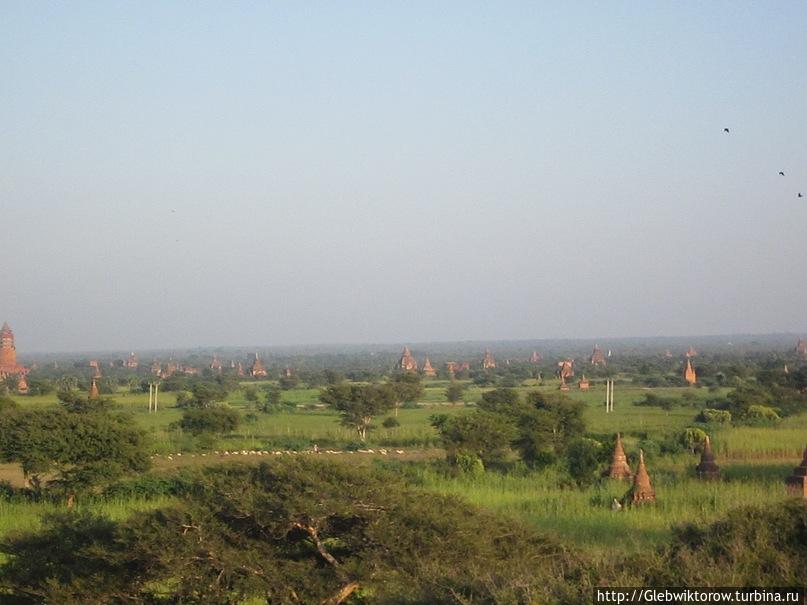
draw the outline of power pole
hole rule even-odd
[[[149,413],[153,412],[156,413],[157,411],[158,397],[158,389],[159,383],[149,383]]]
[[[606,393],[605,408],[607,413],[614,411],[614,381],[607,379],[606,382]]]

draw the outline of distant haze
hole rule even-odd
[[[21,351],[132,350],[208,345],[272,345],[347,342],[411,342],[744,333],[807,333],[807,8],[804,2],[548,3],[404,2],[274,3],[132,2],[40,3],[5,1],[0,8],[0,215],[2,259],[0,317],[14,327]]]

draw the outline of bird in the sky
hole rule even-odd
[[[803,198],[803,195],[800,191],[797,195],[798,198]]]
[[[723,132],[728,133],[730,132],[729,128],[725,128],[724,127]]]
[[[778,174],[782,176],[785,176],[785,173],[783,171],[779,171],[779,173]]]

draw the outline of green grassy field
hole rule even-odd
[[[724,475],[724,481],[711,483],[696,480],[693,471],[697,456],[649,457],[648,466],[658,497],[657,505],[645,509],[615,512],[609,507],[613,498],[622,498],[629,485],[611,481],[584,490],[568,485],[559,470],[506,475],[490,472],[474,477],[448,477],[426,462],[409,463],[409,472],[428,489],[457,496],[555,535],[595,553],[604,554],[614,548],[631,551],[649,547],[667,538],[672,524],[711,520],[737,505],[771,502],[786,498],[782,479],[798,461],[807,439],[807,414],[784,419],[778,426],[709,428]],[[283,392],[283,400],[298,406],[296,410],[272,414],[261,413],[237,390],[227,402],[242,412],[243,422],[237,432],[217,439],[214,448],[222,450],[253,449],[309,449],[313,444],[338,449],[357,442],[355,431],[340,425],[338,414],[317,406],[318,389],[295,389]],[[589,433],[605,435],[622,432],[627,450],[634,453],[641,438],[660,440],[693,425],[698,402],[721,395],[704,389],[652,389],[653,394],[680,398],[685,392],[691,401],[667,411],[654,407],[634,406],[650,389],[617,384],[615,411],[607,414],[603,407],[604,389],[597,384],[588,392],[572,390],[569,395],[586,403],[585,417]],[[440,444],[428,418],[435,413],[464,414],[485,391],[469,385],[464,398],[469,405],[449,405],[445,400],[445,382],[429,383],[418,406],[398,410],[399,427],[383,428],[378,418],[368,438],[368,447],[435,448]],[[147,412],[147,395],[120,391],[113,396],[118,408],[131,414],[148,436],[151,452],[163,455],[179,452],[199,452],[197,440],[171,425],[182,416],[172,393],[161,393],[159,412]],[[56,505],[0,501],[0,536],[13,529],[35,528],[41,515],[56,509]],[[119,518],[139,509],[160,506],[165,500],[89,502],[92,509]],[[22,406],[37,408],[56,405],[55,396],[16,398]],[[539,389],[548,393],[557,392],[557,384],[519,387],[522,392]],[[195,464],[209,463],[217,459],[197,457]]]

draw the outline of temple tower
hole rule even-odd
[[[633,486],[627,495],[627,500],[633,505],[641,505],[655,502],[656,496],[651,484],[649,475],[646,468],[642,450],[640,450],[640,456],[636,474],[634,478]]]
[[[807,342],[799,338],[797,342],[796,346],[794,350],[796,354],[802,357],[807,357]]]
[[[0,327],[0,368],[12,368],[17,366],[15,339],[14,334],[7,322],[3,324],[1,329]]]
[[[579,390],[586,391],[588,391],[590,387],[589,382],[585,376],[584,373],[578,383],[578,386]]]
[[[139,363],[138,359],[134,352],[130,352],[130,354],[123,365],[127,368],[134,369],[138,367]]]
[[[484,357],[482,363],[482,369],[495,369],[497,365],[496,361],[491,352],[490,349],[486,349]]]
[[[606,362],[605,357],[602,351],[596,344],[589,359],[590,363],[595,366],[605,366]]]
[[[630,468],[624,449],[620,434],[617,433],[612,462],[607,472],[607,476],[612,479],[621,480],[629,480],[633,478],[633,474]]]
[[[91,384],[88,397],[91,401],[99,398],[100,394],[97,384],[96,379],[92,378]]]
[[[269,374],[260,360],[257,351],[254,355],[253,362],[249,372],[252,377],[265,377]]]
[[[801,498],[807,499],[807,447],[805,447],[803,458],[800,465],[794,468],[792,476],[787,477],[785,481],[788,493]]]
[[[715,461],[715,457],[712,450],[711,441],[707,434],[700,462],[696,467],[696,473],[700,479],[711,480],[715,480],[720,478],[720,470]]]
[[[691,345],[686,352],[685,355],[688,358],[693,358],[699,354],[697,352]]]
[[[532,364],[539,364],[542,358],[540,354],[536,351],[533,351],[529,359],[529,363]]]
[[[423,363],[422,370],[423,374],[427,377],[435,377],[437,373],[431,364],[428,356],[426,356]]]
[[[683,376],[688,384],[693,385],[697,382],[697,376],[695,371],[691,364],[690,358],[687,358],[685,371]]]
[[[398,369],[405,372],[415,372],[418,370],[418,366],[417,362],[413,356],[408,346],[405,346],[402,353],[398,363]]]

